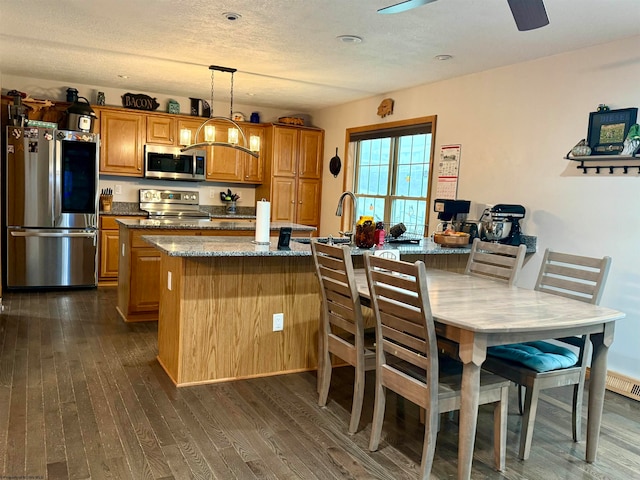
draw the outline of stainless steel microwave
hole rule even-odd
[[[152,145],[145,145],[145,178],[191,181],[202,181],[206,180],[206,152],[203,150],[195,150],[187,152],[181,152],[179,147]]]

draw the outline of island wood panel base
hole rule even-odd
[[[152,228],[130,228],[124,225],[120,225],[119,238],[120,245],[118,249],[119,254],[118,290],[118,304],[117,311],[125,322],[157,321],[160,290],[158,284],[158,275],[160,259],[160,252],[142,239],[143,236],[154,235],[211,236],[255,236],[255,230],[182,229]],[[299,230],[291,233],[295,237],[309,237],[312,232]]]
[[[158,360],[177,386],[181,386],[310,370],[317,368],[317,355],[320,295],[311,257],[172,257],[162,254],[160,269],[161,287],[158,333]],[[273,317],[275,313],[284,313],[284,331],[273,332]],[[169,271],[171,275],[171,289],[169,289]]]

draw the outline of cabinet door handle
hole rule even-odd
[[[295,204],[295,200],[292,200],[291,203],[294,204]]]
[[[299,204],[302,204],[304,202],[300,201],[299,200]]]

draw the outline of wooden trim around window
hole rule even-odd
[[[421,124],[430,123],[431,127],[432,141],[430,157],[430,174],[427,201],[427,218],[429,218],[429,208],[433,182],[435,144],[437,121],[437,115],[428,116],[391,122],[386,122],[378,124],[349,128],[345,132],[345,147],[343,151],[346,152],[344,166],[343,187],[343,191],[353,191],[353,187],[355,158],[355,150],[350,140],[352,134],[380,130],[384,130]],[[348,221],[356,213],[352,211],[351,202],[346,202],[343,216],[341,218],[341,230],[344,231],[351,229],[352,222]],[[428,224],[425,227],[425,234],[428,230]]]

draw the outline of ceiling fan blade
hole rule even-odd
[[[549,21],[544,5],[543,0],[508,0],[508,3],[519,31],[526,31],[536,29],[548,25]]]
[[[377,10],[378,13],[383,14],[390,14],[403,12],[426,4],[433,2],[437,0],[405,0],[405,1],[386,7]]]

